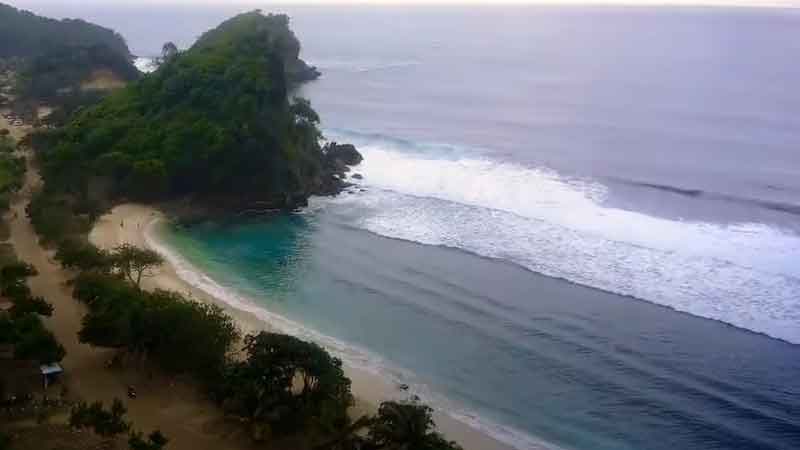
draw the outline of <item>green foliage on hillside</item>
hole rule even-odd
[[[278,44],[282,40],[274,33],[274,16],[248,13],[207,34],[192,48],[169,59],[154,73],[103,100],[100,104],[81,112],[62,130],[55,132],[42,154],[44,175],[50,187],[82,197],[91,197],[90,181],[103,178],[109,195],[146,201],[195,194],[210,202],[249,204],[260,202],[276,207],[293,207],[302,203],[320,184],[322,154],[318,141],[317,118],[307,103],[295,109],[287,97],[288,82]]]
[[[301,82],[315,79],[320,75],[316,68],[308,66],[299,56],[301,48],[300,42],[290,27],[290,17],[283,14],[262,14],[260,10],[250,12],[238,15],[225,21],[215,28],[204,33],[195,44],[194,48],[211,48],[223,45],[227,45],[242,39],[247,39],[249,34],[256,32],[268,36],[272,50],[282,61],[287,78],[291,82]]]
[[[120,55],[130,59],[130,52],[123,37],[112,30],[78,19],[70,19],[58,20],[42,17],[27,11],[17,9],[5,4],[0,3],[0,58],[19,57],[25,58],[39,55],[55,47],[64,46],[88,47],[98,45],[104,45]]]
[[[138,79],[140,75],[127,56],[105,45],[97,44],[88,46],[55,45],[30,58],[19,75],[17,85],[17,94],[24,98],[34,98],[51,104],[70,103],[63,98],[69,97],[82,96],[82,85],[97,71],[105,71],[122,81],[132,81]]]

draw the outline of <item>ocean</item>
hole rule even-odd
[[[665,449],[796,449],[800,444],[800,88],[800,11],[776,9],[581,7],[276,7],[290,14],[306,60],[320,67],[322,78],[299,89],[320,113],[326,139],[354,143],[365,156],[355,188],[337,198],[314,198],[302,213],[255,221],[204,224],[164,230],[158,238],[178,260],[188,281],[253,310],[281,329],[322,343],[350,363],[402,384],[436,408],[515,447],[587,450]],[[121,31],[137,55],[154,57],[165,40],[183,46],[233,12],[235,7],[58,9],[54,6],[36,10],[50,15],[80,15]]]

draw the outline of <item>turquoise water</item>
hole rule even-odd
[[[800,171],[800,58],[800,13],[791,9],[579,7],[336,7],[284,7],[303,45],[302,56],[322,69],[323,78],[300,89],[320,113],[326,138],[355,143],[365,156],[358,189],[335,199],[315,199],[306,213],[262,222],[203,225],[170,233],[166,239],[210,280],[188,270],[182,274],[240,306],[261,309],[263,317],[281,328],[322,342],[356,365],[367,366],[398,382],[407,382],[428,401],[522,449],[537,448],[536,439],[577,450],[673,449],[796,449],[800,440]],[[121,31],[138,55],[154,56],[168,39],[185,48],[201,33],[243,7],[233,5],[168,8],[109,5],[70,5],[64,15],[80,14]]]
[[[266,319],[285,331],[320,340],[352,365],[368,368],[395,382],[412,384],[412,391],[443,410],[520,448],[540,448],[540,439],[567,449],[791,449],[800,437],[797,417],[800,412],[800,350],[797,346],[636,300],[542,276],[503,261],[485,258],[454,249],[385,238],[351,226],[356,210],[323,202],[305,214],[278,216],[266,221],[201,225],[167,231],[161,238],[196,268],[227,289],[223,297],[269,310],[293,321]]]

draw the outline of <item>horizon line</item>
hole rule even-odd
[[[123,0],[111,5],[102,0],[84,0],[74,2],[61,0],[29,0],[25,1],[12,1],[5,4],[25,10],[25,4],[52,5],[63,6],[70,3],[93,4],[105,7],[175,5],[185,6],[192,4],[199,7],[210,6],[261,6],[265,9],[272,6],[286,7],[319,6],[369,6],[373,7],[390,6],[460,6],[483,7],[514,6],[563,7],[616,7],[649,8],[677,7],[684,8],[737,8],[760,9],[800,9],[800,0],[770,0],[766,2],[749,0],[702,0],[698,1],[688,0],[503,0],[488,2],[484,0],[303,0],[295,2],[290,0],[235,0],[222,2],[213,0]]]

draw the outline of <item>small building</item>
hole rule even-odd
[[[58,378],[63,372],[63,368],[57,363],[51,363],[51,364],[40,365],[40,372],[42,377],[43,385],[44,389],[46,390],[48,386],[58,379]]]

